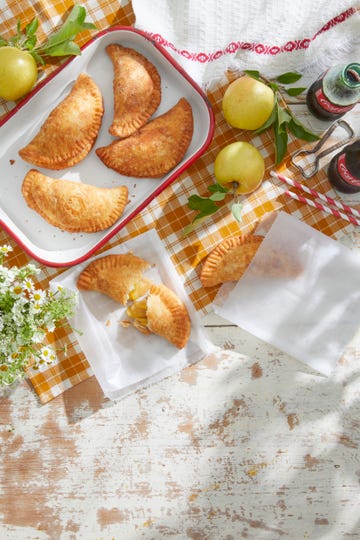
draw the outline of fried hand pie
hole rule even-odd
[[[125,139],[114,141],[110,145],[96,149],[96,153],[106,166],[125,176],[157,178],[163,176],[176,166],[183,158],[190,144],[193,133],[193,117],[191,105],[185,98],[181,98],[176,105],[162,115],[150,121],[136,132]]]
[[[137,296],[135,291],[140,288],[142,294],[149,288],[144,286],[143,273],[152,266],[150,263],[129,252],[124,254],[109,254],[94,260],[80,273],[77,282],[77,288],[84,290],[92,290],[100,292],[110,297],[124,306],[131,299]]]
[[[229,281],[236,281],[240,279],[255,255],[263,239],[261,236],[247,235],[228,238],[224,240],[216,247],[212,250],[206,259],[201,269],[200,276],[201,283],[205,287],[211,287]]]
[[[55,179],[47,176],[32,168],[25,177],[22,186],[22,193],[28,206],[36,212],[52,225],[68,232],[95,232],[103,230],[113,225],[122,214],[128,201],[128,190],[126,186],[122,186],[111,188],[101,188],[91,185],[63,179]]]
[[[173,291],[163,284],[152,284],[146,297],[136,301],[129,306],[127,310],[127,315],[133,320],[129,321],[123,321],[123,325],[131,324],[141,332],[146,334],[151,333],[158,335],[172,343],[177,348],[182,349],[187,343],[190,335],[191,327],[190,318],[187,310],[184,304],[181,300]]]
[[[123,138],[130,135],[146,123],[159,106],[161,99],[161,81],[160,76],[155,66],[145,57],[133,49],[124,47],[118,44],[111,44],[106,47],[106,51],[112,61],[114,73],[113,84],[114,106],[114,114],[113,121],[109,129],[110,134]]]
[[[69,94],[51,112],[33,139],[24,147],[19,150],[19,155],[26,161],[36,166],[54,170],[58,170],[73,166],[82,160],[87,156],[95,142],[100,128],[103,114],[103,100],[100,90],[92,78],[84,73],[80,73]]]

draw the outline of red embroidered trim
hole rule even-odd
[[[197,52],[192,52],[176,48],[174,44],[168,41],[162,35],[149,32],[146,32],[152,39],[161,45],[170,49],[189,60],[205,63],[214,61],[227,54],[235,54],[239,50],[245,50],[254,52],[260,55],[270,55],[274,56],[286,52],[291,52],[302,49],[307,49],[312,41],[314,41],[318,35],[343,22],[357,12],[356,8],[350,8],[329,21],[311,38],[306,38],[299,40],[289,41],[282,46],[275,46],[267,45],[256,42],[251,42],[234,41],[228,44],[226,48],[213,53]]]

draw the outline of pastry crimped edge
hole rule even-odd
[[[123,254],[110,254],[99,258],[89,263],[85,269],[81,272],[77,280],[77,288],[84,290],[94,290],[105,294],[121,304],[125,306],[129,300],[129,296],[131,291],[142,278],[143,272],[153,266],[148,262],[130,252]]]
[[[102,188],[87,184],[80,184],[80,188],[83,186],[90,189],[96,198],[103,192],[111,192],[116,195],[115,199],[116,203],[113,207],[111,212],[104,215],[101,221],[98,216],[86,216],[86,218],[82,215],[76,218],[70,215],[66,215],[63,210],[60,218],[54,218],[46,205],[46,201],[42,200],[40,205],[39,200],[39,192],[34,187],[34,182],[42,180],[50,180],[54,187],[55,192],[58,188],[60,195],[62,185],[70,186],[73,183],[75,187],[79,187],[79,183],[69,180],[63,179],[55,179],[41,173],[35,169],[31,169],[25,176],[22,186],[22,194],[28,206],[35,211],[50,224],[68,232],[75,233],[80,232],[91,233],[100,231],[108,228],[114,224],[121,216],[128,201],[128,189],[125,185],[112,188]],[[54,191],[50,194],[54,197]]]
[[[19,150],[20,157],[33,165],[53,170],[61,170],[72,166],[80,162],[88,155],[96,140],[101,124],[104,111],[103,100],[101,92],[94,80],[87,73],[80,73],[68,95],[53,109],[40,127],[38,132],[27,145]],[[51,128],[51,124],[57,117],[65,108],[68,103],[81,91],[86,91],[87,95],[87,99],[92,98],[94,103],[94,107],[91,127],[81,132],[82,138],[72,145],[71,151],[56,155],[53,149],[49,149],[48,154],[39,155],[39,151],[36,146],[38,138],[42,130]],[[66,132],[63,136],[66,137]]]
[[[114,100],[114,117],[108,131],[111,135],[121,137],[127,137],[145,124],[157,109],[161,101],[161,79],[158,71],[152,62],[140,53],[131,48],[124,47],[118,44],[111,44],[106,47],[106,51],[110,58],[113,64],[114,74],[113,86]],[[121,73],[121,67],[116,62],[118,57],[128,54],[142,65],[148,74],[153,84],[153,91],[148,103],[142,110],[137,112],[137,116],[132,119],[132,121],[125,125],[121,120],[117,118],[116,103],[116,97],[117,87],[116,82],[118,74],[118,69]]]
[[[222,241],[210,252],[202,266],[199,277],[201,282],[204,287],[210,287],[218,285],[227,281],[235,281],[241,278],[261,244],[263,240],[263,236],[251,235],[231,237]],[[231,252],[236,252],[237,248],[242,248],[249,253],[244,252],[244,260],[238,265],[234,264],[235,268],[228,269],[222,265]]]
[[[150,289],[147,299],[147,316],[148,322],[147,326],[151,332],[166,339],[181,350],[185,346],[189,338],[191,329],[191,324],[189,315],[185,305],[173,291],[163,284],[153,284]],[[170,319],[160,316],[164,310],[170,314]]]

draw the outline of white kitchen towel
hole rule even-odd
[[[245,69],[257,69],[270,78],[293,69],[304,74],[303,82],[307,84],[316,78],[323,70],[334,64],[360,60],[360,7],[355,0],[303,0],[299,3],[282,0],[131,0],[136,19],[135,27],[149,33],[151,37],[163,46],[200,86],[205,89],[222,80],[227,69],[238,71]]]

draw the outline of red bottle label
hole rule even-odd
[[[355,104],[350,105],[348,106],[344,106],[336,105],[330,102],[323,92],[322,88],[320,88],[315,92],[315,96],[318,103],[323,109],[331,113],[335,113],[336,114],[340,113],[344,113],[350,110],[354,107]]]
[[[344,181],[351,185],[358,187],[360,186],[360,179],[353,176],[350,172],[346,166],[345,159],[345,154],[341,154],[338,159],[337,162],[337,167],[339,174]]]

